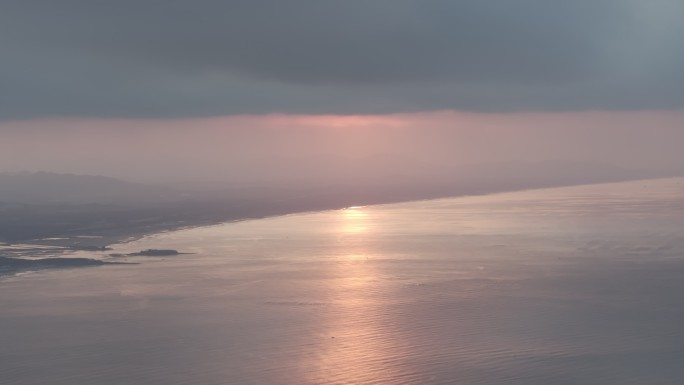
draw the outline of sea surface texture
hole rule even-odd
[[[113,253],[130,253],[149,248],[173,249],[194,254],[160,257],[98,257],[135,264],[41,271],[0,278],[0,384],[7,385],[304,385],[308,384],[611,385],[684,385],[684,179],[669,179],[542,190],[365,207],[254,220],[164,233],[114,247]],[[95,258],[98,254],[74,251],[69,257]]]

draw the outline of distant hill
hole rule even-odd
[[[101,203],[137,203],[148,202],[152,200],[169,200],[178,199],[180,194],[168,188],[124,181],[109,177],[41,172],[27,173],[0,173],[0,202],[13,203],[39,204],[52,203],[78,204]]]

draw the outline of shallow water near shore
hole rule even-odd
[[[127,254],[153,247],[195,253],[165,257],[128,257],[125,261],[139,264],[38,272],[0,279],[0,383],[9,385],[220,384],[545,384],[677,384],[684,379],[684,178],[550,189],[364,207],[263,219],[169,232],[114,246],[113,253]],[[69,256],[89,258],[93,254],[81,250]]]

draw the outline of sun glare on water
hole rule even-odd
[[[347,234],[355,234],[368,232],[369,228],[368,217],[368,213],[364,211],[364,206],[352,206],[341,210],[341,224],[341,232]]]

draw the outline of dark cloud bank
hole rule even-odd
[[[0,3],[0,118],[11,119],[60,116],[127,117],[178,117],[279,112],[290,113],[362,114],[448,109],[479,111],[544,111],[602,109],[657,109],[680,108],[684,105],[684,45],[679,43],[684,34],[684,2],[673,0],[585,0],[565,1],[531,0],[408,0],[282,1],[278,0],[220,1],[211,0],[177,1],[6,0]]]

